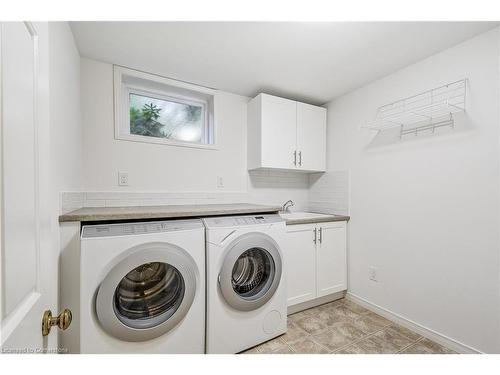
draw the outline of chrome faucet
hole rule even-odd
[[[289,200],[283,204],[282,208],[282,212],[289,212],[289,208],[293,206],[294,206],[294,202],[291,200]]]

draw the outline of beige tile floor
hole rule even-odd
[[[244,354],[322,354],[326,353],[345,354],[451,354],[455,352],[425,338],[412,331],[394,323],[346,299],[342,299],[330,303],[306,310],[289,316],[287,333],[283,335],[244,352]]]

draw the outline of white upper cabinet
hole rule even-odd
[[[298,102],[297,105],[297,145],[299,166],[301,169],[315,171],[326,171],[326,109],[324,108]]]
[[[248,107],[248,169],[270,168],[279,169],[288,169],[309,172],[318,172],[325,171],[326,149],[326,109],[294,101],[265,94],[260,94],[250,101]]]
[[[263,94],[261,94],[250,102],[248,115],[249,137],[248,147],[249,151],[249,169],[261,168],[274,168],[289,169],[295,167],[294,162],[296,146],[296,102],[291,100],[281,98]]]

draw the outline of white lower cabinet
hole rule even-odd
[[[346,250],[346,227],[345,222],[332,222],[330,223],[317,224],[318,237],[316,249],[316,297],[321,297],[347,289],[347,273]]]
[[[288,306],[292,306],[347,289],[346,235],[346,222],[328,222],[324,223],[291,225],[287,226],[285,245],[283,252],[287,267]]]
[[[286,245],[283,254],[286,263],[288,298],[288,304],[289,306],[308,301],[315,298],[316,292],[316,246],[314,242],[314,234],[315,224],[306,224],[302,225],[293,225],[287,226]]]

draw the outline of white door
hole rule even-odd
[[[314,299],[316,295],[316,263],[315,224],[306,224],[302,225],[288,225],[285,240],[285,246],[283,249],[284,258],[286,263],[287,275],[288,306],[290,306]]]
[[[347,289],[347,273],[346,250],[346,226],[345,222],[318,223],[318,237],[316,265],[317,273],[317,297],[325,296],[337,292],[342,291]]]
[[[294,101],[264,94],[261,94],[261,106],[262,133],[261,137],[262,143],[262,167],[282,168],[285,169],[295,168],[296,153],[296,102]]]
[[[300,169],[314,171],[326,171],[326,109],[321,107],[314,106],[303,103],[297,103],[297,136],[298,166]]]
[[[40,93],[47,97],[47,76],[40,74],[40,34],[33,24],[18,22],[1,22],[1,96],[0,100],[1,120],[1,163],[2,167],[1,180],[1,242],[2,246],[1,259],[1,346],[3,352],[35,352],[57,346],[56,333],[43,338],[41,327],[42,316],[45,309],[57,307],[57,286],[52,273],[57,272],[57,259],[45,253],[42,243],[46,242],[48,229],[45,220],[45,205],[40,203],[40,189],[45,190],[39,182],[41,161],[40,154],[40,138],[48,122],[46,118],[46,103]],[[47,49],[47,42],[44,38],[43,48]],[[46,70],[46,60],[43,64]],[[42,257],[41,247],[44,251]]]

